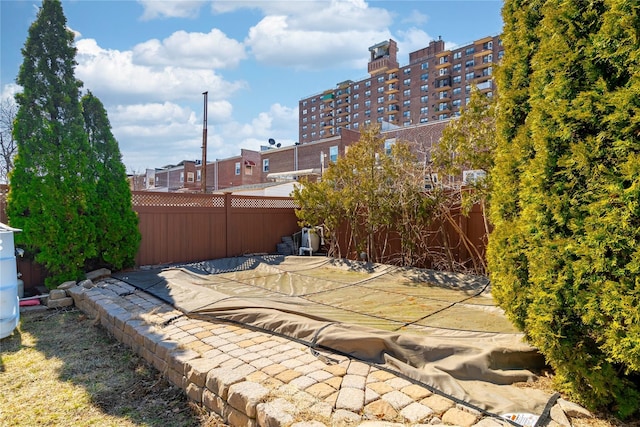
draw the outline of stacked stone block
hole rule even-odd
[[[329,426],[334,425],[397,425],[442,424],[464,426],[495,427],[508,424],[495,418],[490,418],[396,375],[365,363],[342,356],[316,357],[302,344],[266,333],[221,322],[200,320],[188,317],[151,296],[115,279],[109,278],[100,281],[93,287],[74,286],[67,290],[77,306],[91,316],[117,339],[130,347],[157,369],[174,385],[182,389],[190,399],[222,417],[230,426],[271,427],[297,425]],[[564,419],[558,415],[559,425],[564,425]]]

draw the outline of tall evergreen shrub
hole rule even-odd
[[[497,77],[499,96],[498,143],[493,177],[493,191],[490,217],[495,227],[489,242],[488,257],[494,296],[513,321],[524,331],[528,339],[541,350],[556,372],[559,385],[592,408],[606,407],[625,417],[640,412],[640,180],[640,10],[636,1],[618,0],[574,1],[506,0],[503,8],[505,57]]]
[[[133,266],[140,240],[137,216],[132,207],[132,196],[118,144],[113,135],[107,113],[101,101],[89,91],[81,100],[84,120],[85,130],[88,136],[92,156],[90,164],[96,187],[95,200],[92,206],[92,216],[97,234],[96,239],[97,254],[95,258],[87,260],[87,269],[106,267],[117,270],[126,267]]]
[[[85,270],[103,266],[119,269],[133,265],[140,239],[136,215],[132,208],[131,194],[117,142],[111,132],[111,127],[102,103],[90,92],[80,100],[81,82],[74,77],[75,57],[74,36],[67,28],[60,0],[44,0],[36,19],[30,28],[28,37],[22,52],[24,59],[17,80],[24,90],[15,97],[19,107],[14,128],[18,150],[10,180],[10,191],[7,202],[7,211],[11,225],[24,230],[16,236],[16,243],[24,247],[52,275],[45,280],[48,287],[55,287],[64,281],[81,279]]]
[[[46,283],[54,287],[62,281],[80,278],[85,259],[96,255],[94,223],[90,215],[92,195],[95,191],[95,183],[89,168],[90,149],[84,128],[79,99],[79,91],[82,83],[74,77],[75,58],[74,35],[66,28],[66,20],[59,1],[45,0],[29,30],[28,37],[22,50],[24,59],[16,81],[24,90],[15,97],[19,106],[14,129],[18,150],[10,180],[7,211],[11,224],[24,230],[16,235],[16,242],[35,254],[35,260],[44,265],[51,274]]]

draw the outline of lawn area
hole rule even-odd
[[[0,426],[60,426],[64,425],[87,426],[151,426],[176,427],[199,426],[204,427],[225,426],[220,420],[207,414],[198,406],[188,402],[181,390],[171,385],[151,366],[125,346],[115,340],[79,310],[74,308],[65,310],[30,311],[21,313],[21,324],[13,335],[0,341]]]

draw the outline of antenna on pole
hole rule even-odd
[[[207,100],[208,98],[208,91],[203,92],[204,98],[204,107],[203,122],[202,151],[201,174],[201,184],[202,192],[206,194],[206,176],[207,154],[207,122],[208,114],[207,110],[208,104]]]

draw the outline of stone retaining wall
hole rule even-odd
[[[199,320],[187,317],[167,304],[116,279],[106,278],[93,285],[69,286],[66,291],[80,309],[92,317],[119,341],[130,347],[161,372],[172,384],[183,389],[190,399],[222,417],[229,425],[270,427],[300,425],[329,426],[348,425],[391,426],[429,424],[492,427],[508,425],[497,418],[486,417],[474,410],[433,393],[425,388],[370,365],[341,356],[315,357],[304,345],[277,336],[221,322]],[[561,409],[552,422],[561,425],[571,425]]]

